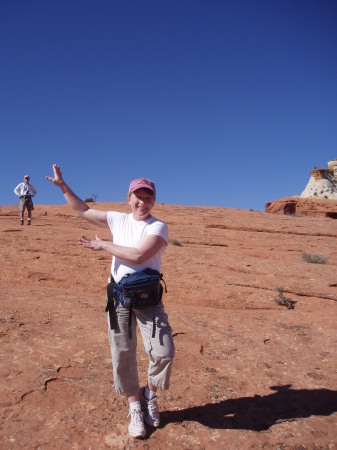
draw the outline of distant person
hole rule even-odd
[[[109,340],[112,358],[114,388],[118,394],[125,395],[129,403],[130,424],[128,429],[131,436],[138,438],[146,437],[145,423],[152,427],[159,427],[160,419],[157,398],[157,389],[168,389],[175,350],[172,336],[172,332],[160,295],[158,304],[141,309],[128,309],[123,307],[114,292],[113,309],[108,309]],[[113,211],[102,211],[91,208],[73,192],[63,179],[61,168],[54,163],[53,167],[54,177],[45,177],[61,189],[67,202],[78,215],[94,225],[109,228],[113,237],[112,241],[103,241],[96,235],[95,239],[82,235],[79,242],[83,247],[94,250],[104,250],[112,255],[111,274],[113,287],[122,279],[127,281],[127,274],[138,274],[145,269],[149,268],[160,272],[162,255],[168,243],[168,225],[152,216],[151,211],[155,203],[156,191],[153,181],[142,178],[133,180],[129,186],[128,203],[131,209],[130,214]],[[136,324],[138,324],[149,361],[147,386],[140,388],[139,382],[136,351],[137,345]],[[114,318],[116,320],[115,327],[111,326]]]
[[[28,212],[28,225],[31,225],[32,212],[34,209],[32,198],[37,194],[37,192],[33,185],[29,184],[30,179],[29,175],[24,175],[24,182],[18,184],[14,190],[14,193],[20,197],[21,224],[24,225],[24,213],[26,208]]]

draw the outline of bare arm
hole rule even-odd
[[[137,247],[130,247],[120,246],[110,241],[102,241],[96,234],[96,239],[92,240],[85,236],[81,236],[79,244],[86,248],[94,250],[104,250],[119,258],[123,259],[134,264],[141,264],[149,259],[157,253],[162,247],[167,245],[166,241],[161,236],[155,235],[150,235],[143,238]]]
[[[107,213],[104,211],[97,210],[89,207],[84,201],[79,198],[63,180],[61,168],[55,164],[53,164],[54,177],[46,176],[46,179],[51,182],[55,185],[59,187],[62,191],[66,200],[71,207],[79,216],[96,225],[101,226],[108,226],[107,221]]]

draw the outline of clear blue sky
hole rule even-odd
[[[143,176],[154,180],[158,191],[157,202],[184,205],[211,205],[237,208],[263,210],[265,202],[302,193],[309,179],[309,172],[315,167],[327,167],[327,161],[337,157],[337,0],[0,0],[0,91],[1,205],[19,204],[13,190],[27,172],[38,192],[34,204],[64,204],[62,193],[44,178],[52,174],[52,162],[61,165],[65,179],[82,199],[96,193],[98,201],[123,201],[130,179]]]

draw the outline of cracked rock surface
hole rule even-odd
[[[170,243],[164,255],[162,269],[168,290],[163,299],[173,330],[176,352],[170,390],[160,392],[161,425],[159,429],[149,429],[146,439],[137,441],[128,436],[127,402],[114,392],[105,313],[105,293],[111,258],[105,253],[88,251],[77,245],[81,234],[110,239],[108,230],[98,229],[75,216],[68,206],[36,206],[31,227],[20,226],[18,206],[0,207],[0,232],[2,259],[0,288],[1,306],[0,329],[0,449],[122,449],[126,448],[167,449],[334,449],[337,445],[337,364],[336,327],[337,277],[337,221],[325,217],[295,216],[213,207],[188,207],[157,204],[152,214],[168,223]],[[138,352],[141,383],[146,383],[147,359],[139,336]],[[128,205],[121,203],[96,203],[95,208],[128,211]],[[302,254],[322,254],[326,264],[312,264],[303,259]],[[280,293],[293,305],[291,309],[277,299]]]

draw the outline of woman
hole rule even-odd
[[[109,340],[111,350],[115,390],[120,394],[126,395],[129,403],[129,413],[130,417],[129,434],[136,438],[145,437],[146,433],[144,422],[153,427],[158,427],[160,423],[159,411],[157,399],[157,389],[168,389],[175,349],[173,344],[172,331],[162,303],[143,309],[132,309],[132,332],[130,337],[128,332],[129,318],[129,310],[125,308],[116,300],[115,309],[117,324],[115,331],[109,327]],[[103,241],[97,235],[94,240],[82,235],[79,242],[85,248],[100,251],[108,251],[112,256],[111,272],[114,282],[118,283],[126,274],[136,272],[146,268],[154,269],[160,272],[162,255],[168,243],[168,229],[166,224],[150,215],[155,202],[156,190],[153,182],[143,178],[134,180],[130,183],[128,197],[131,213],[127,214],[113,211],[102,211],[91,208],[73,192],[63,179],[61,168],[54,163],[53,167],[54,177],[45,177],[61,189],[67,202],[79,216],[98,226],[109,227],[113,236],[113,241]],[[136,323],[138,324],[149,360],[147,385],[140,390],[137,366],[136,351],[137,342]],[[153,316],[155,320],[156,332],[153,337]]]

